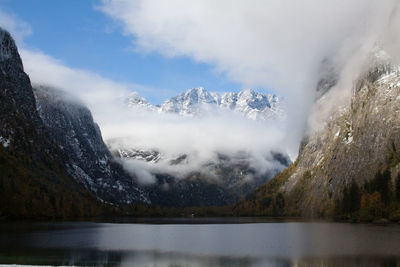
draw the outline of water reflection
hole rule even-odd
[[[400,225],[383,226],[354,224],[315,223],[275,223],[239,224],[123,224],[101,223],[56,223],[0,224],[0,263],[7,264],[98,266],[396,266],[400,266]]]
[[[400,262],[399,258],[393,257],[379,258],[381,257],[344,257],[330,258],[290,259],[256,258],[248,257],[208,256],[204,256],[176,253],[171,253],[136,251],[123,252],[92,251],[83,250],[75,251],[63,251],[50,250],[46,251],[24,251],[24,255],[12,253],[6,257],[3,255],[0,259],[3,264],[39,265],[86,266],[148,266],[166,267],[209,266],[255,267],[262,266],[280,267],[293,266],[299,267],[306,266],[316,267],[343,266],[383,266],[392,267],[400,266]]]

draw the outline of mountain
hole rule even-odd
[[[284,115],[283,104],[281,99],[277,96],[272,94],[265,94],[259,93],[251,89],[247,89],[237,93],[230,92],[221,94],[213,92],[209,92],[203,88],[200,87],[191,89],[177,96],[168,99],[159,106],[154,106],[145,99],[141,97],[136,93],[132,93],[125,101],[128,107],[133,107],[155,112],[166,113],[172,113],[184,116],[195,116],[209,115],[219,111],[229,110],[243,115],[248,118],[255,120],[281,119]]]
[[[124,104],[129,107],[132,108],[138,108],[147,111],[157,111],[157,107],[155,106],[154,106],[144,98],[139,95],[138,93],[134,92],[132,92],[124,100]]]
[[[14,41],[8,32],[0,28],[0,135],[0,217],[11,217],[16,218],[25,217],[48,217],[91,216],[104,212],[102,205],[93,194],[81,187],[69,174],[65,164],[68,160],[68,156],[56,143],[51,134],[42,121],[36,108],[36,103],[29,78],[24,71],[21,59]]]
[[[174,174],[178,170],[187,168],[186,166],[193,160],[191,154],[185,154],[172,158],[168,158],[162,153],[155,150],[149,151],[138,149],[118,149],[113,151],[113,155],[128,162],[142,162],[152,169],[148,170],[154,178],[155,183],[143,186],[148,193],[152,204],[179,207],[202,206],[221,206],[235,203],[276,175],[291,163],[288,157],[280,153],[272,153],[267,159],[271,167],[266,172],[260,173],[255,168],[251,166],[251,156],[243,153],[239,153],[230,155],[217,153],[216,159],[211,159],[207,162],[178,178]],[[164,169],[166,165],[169,166],[171,171]],[[144,164],[138,164],[142,168],[146,168]],[[109,147],[116,147],[110,142]]]
[[[129,162],[141,167],[149,169],[146,176],[151,175],[155,183],[144,186],[149,193],[152,204],[178,207],[199,206],[221,206],[234,203],[241,199],[256,188],[263,184],[284,168],[289,165],[290,161],[287,156],[279,153],[272,153],[266,158],[270,165],[269,169],[261,174],[251,164],[251,156],[239,151],[235,154],[230,155],[215,151],[215,156],[201,164],[191,168],[192,162],[196,162],[196,155],[184,151],[174,156],[169,155],[168,151],[159,151],[156,147],[148,150],[133,146],[126,146],[124,140],[110,139],[106,142],[115,157],[125,160],[129,166]],[[132,112],[143,111],[165,114],[170,113],[188,117],[217,116],[222,112],[234,112],[242,115],[249,120],[267,121],[264,123],[272,123],[276,120],[282,119],[284,115],[281,99],[274,95],[266,95],[247,89],[237,93],[227,93],[221,94],[210,92],[201,87],[191,89],[175,97],[168,99],[159,106],[155,106],[134,92],[126,98],[125,103],[127,107],[132,108]],[[185,171],[191,167],[190,172]]]
[[[391,64],[383,50],[372,54],[366,62],[366,71],[360,71],[359,77],[352,90],[351,100],[346,104],[337,107],[324,122],[322,127],[317,128],[304,139],[298,158],[292,165],[265,185],[260,188],[245,201],[236,206],[237,214],[284,215],[314,217],[333,217],[368,221],[381,218],[400,220],[400,70],[398,66]],[[330,90],[334,84],[332,79],[326,79],[327,84],[319,83],[325,93],[316,100],[317,111],[329,106]]]
[[[222,94],[218,103],[220,107],[227,108],[236,112],[245,114],[246,117],[254,120],[258,120],[281,119],[284,115],[283,104],[280,98],[273,94],[262,94],[250,89],[246,89],[238,93],[226,93]]]
[[[267,159],[272,167],[268,170],[261,174],[251,165],[251,156],[241,152],[229,155],[215,151],[215,156],[202,164],[192,168],[191,172],[180,174],[178,178],[175,170],[186,170],[195,160],[197,156],[185,151],[174,156],[168,155],[167,151],[160,151],[156,148],[146,150],[133,146],[127,147],[117,139],[107,140],[107,144],[114,155],[128,162],[134,162],[149,169],[149,173],[154,177],[155,184],[147,186],[153,204],[183,207],[188,206],[219,206],[234,203],[264,183],[288,165],[290,161],[287,156],[277,153],[272,153]],[[276,120],[282,119],[284,115],[281,99],[274,95],[266,95],[247,89],[237,93],[225,93],[221,94],[210,92],[201,87],[191,89],[175,97],[168,99],[159,106],[154,106],[134,92],[126,98],[125,103],[134,112],[141,110],[164,114],[170,113],[188,117],[217,116],[222,112],[234,112],[252,120],[265,121],[272,124]]]
[[[153,205],[178,208],[193,207],[224,206],[238,201],[239,197],[233,191],[216,181],[210,181],[208,176],[198,172],[195,172],[183,178],[178,178],[169,174],[161,173],[155,174],[156,182],[147,186],[146,187]]]
[[[24,72],[21,60],[14,42],[6,31],[0,30],[0,81],[1,113],[0,120],[2,124],[0,131],[0,205],[0,217],[59,217],[99,215],[114,210],[109,204],[120,206],[135,204],[150,204],[176,207],[199,206],[220,206],[235,202],[252,188],[248,182],[248,175],[253,173],[246,159],[238,161],[231,156],[220,156],[219,162],[209,162],[201,168],[220,174],[223,179],[219,182],[199,171],[190,172],[182,179],[166,173],[154,173],[156,183],[149,185],[139,185],[134,175],[126,173],[119,160],[115,159],[104,143],[98,126],[94,123],[91,113],[81,102],[62,91],[46,86],[38,85],[32,88],[29,78]],[[120,157],[140,159],[156,163],[164,156],[156,151],[127,150],[118,152]],[[154,107],[138,95],[132,94],[125,104],[158,112],[162,107]],[[192,97],[199,92],[198,101],[210,101],[210,95],[222,103],[229,101],[220,99],[216,94],[209,94],[204,90],[192,91]],[[183,154],[170,160],[171,165],[178,166],[189,159],[190,155]],[[270,173],[261,177],[254,185],[259,185],[274,174]],[[279,170],[270,170],[275,173]]]
[[[104,143],[98,125],[94,123],[91,113],[81,102],[64,92],[51,88],[43,86],[35,86],[34,91],[36,99],[36,105],[40,116],[45,126],[49,131],[53,139],[56,143],[68,156],[66,163],[68,173],[77,181],[103,201],[119,204],[144,203],[149,203],[150,201],[146,192],[140,188],[132,177],[123,170],[120,164],[116,162],[108,149]]]
[[[161,112],[170,113],[175,113],[188,116],[200,115],[203,108],[204,109],[209,105],[217,105],[218,103],[216,98],[210,93],[206,90],[203,87],[191,89],[175,97],[168,99],[162,103],[160,108]]]

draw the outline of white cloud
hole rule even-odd
[[[25,22],[18,19],[14,16],[10,14],[4,12],[0,10],[0,26],[8,30],[19,45],[22,45],[23,41],[24,38],[32,34],[32,29],[30,25]]]
[[[254,121],[245,118],[240,114],[229,111],[221,111],[210,116],[198,117],[184,117],[174,114],[164,114],[148,112],[132,109],[119,108],[119,116],[102,128],[104,133],[107,138],[118,140],[109,142],[110,146],[115,149],[122,148],[141,149],[147,151],[155,150],[161,152],[162,160],[156,163],[141,163],[133,160],[131,170],[139,165],[150,172],[157,173],[169,173],[177,177],[183,177],[192,171],[201,171],[208,172],[206,165],[211,162],[217,162],[217,153],[238,157],[238,153],[245,154],[252,168],[256,170],[259,175],[276,168],[283,168],[272,160],[271,151],[285,154],[284,131],[279,122]],[[187,162],[171,166],[170,161],[184,154],[188,155]],[[241,159],[233,158],[233,161]],[[127,167],[131,163],[126,163]]]
[[[82,100],[91,110],[96,120],[102,125],[105,117],[109,117],[107,108],[111,103],[115,103],[135,89],[136,85],[123,84],[110,80],[90,71],[79,69],[70,68],[52,57],[41,52],[24,49],[20,49],[21,58],[22,58],[25,70],[28,74],[34,84],[45,84],[66,91]]]
[[[303,83],[324,57],[336,52],[344,45],[359,46],[362,37],[375,30],[382,31],[387,25],[395,0],[374,1],[370,0],[329,0],[325,1],[313,0],[290,1],[286,0],[251,0],[247,1],[233,0],[222,0],[218,1],[208,0],[189,1],[181,0],[138,0],[134,1],[114,0],[103,0],[100,9],[107,14],[123,23],[125,34],[133,35],[136,45],[145,50],[154,50],[170,56],[181,55],[189,56],[201,61],[214,63],[219,69],[230,72],[231,78],[250,86],[277,86],[292,90],[297,89],[296,83]]]
[[[398,15],[392,15],[398,0],[324,0],[250,0],[246,1],[236,0],[195,0],[191,1],[179,0],[137,0],[133,1],[123,0],[103,0],[98,9],[123,24],[124,34],[131,36],[137,48],[146,51],[156,51],[168,56],[189,56],[199,61],[214,64],[217,69],[227,73],[231,79],[240,82],[245,86],[262,86],[266,88],[272,88],[285,97],[289,103],[289,124],[292,126],[286,141],[292,144],[292,151],[296,150],[303,133],[307,118],[312,106],[321,63],[326,58],[330,58],[339,70],[345,69],[344,65],[353,59],[357,61],[378,42],[391,44],[392,49],[399,46],[393,45],[393,39],[399,37]],[[345,76],[354,79],[350,72]],[[352,87],[348,86],[347,91]]]

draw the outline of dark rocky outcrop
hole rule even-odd
[[[103,141],[99,127],[94,122],[90,111],[85,107],[83,103],[62,91],[43,86],[36,86],[34,89],[38,112],[46,127],[49,131],[52,139],[63,152],[68,155],[68,159],[65,164],[70,175],[78,182],[102,200],[110,203],[119,204],[146,203],[150,202],[146,192],[139,188],[133,176],[132,177],[123,170],[120,164],[116,162]]]
[[[7,31],[0,29],[0,153],[0,217],[54,217],[77,216],[89,216],[101,213],[103,208],[94,195],[87,191],[72,179],[65,166],[68,156],[58,147],[43,123],[36,109],[36,104],[29,78],[25,73],[18,51],[13,39]]]

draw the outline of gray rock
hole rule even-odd
[[[313,217],[320,216],[332,202],[342,197],[343,188],[355,181],[360,184],[372,179],[383,168],[391,168],[398,171],[398,160],[400,148],[400,73],[399,68],[388,64],[388,62],[379,57],[374,56],[369,69],[361,75],[353,89],[350,104],[338,108],[325,123],[323,128],[312,132],[303,142],[294,171],[280,190],[284,192],[288,198],[292,199],[292,203],[302,215]],[[321,97],[316,104],[321,104],[325,97]]]
[[[99,127],[93,120],[91,113],[84,105],[64,92],[44,86],[36,86],[34,90],[37,105],[37,109],[46,127],[50,132],[58,147],[68,155],[67,168],[70,174],[87,189],[94,193],[101,200],[117,204],[146,203],[150,203],[147,193],[139,187],[134,179],[123,170],[119,163],[116,162],[103,141]]]

